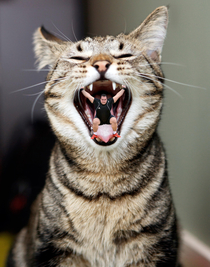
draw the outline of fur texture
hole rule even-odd
[[[21,231],[13,248],[8,266],[25,267],[31,266],[60,267],[68,266],[81,267],[129,267],[133,266],[146,267],[178,267],[178,246],[179,246],[176,216],[167,176],[167,166],[165,152],[156,131],[162,107],[163,91],[163,74],[160,66],[162,46],[165,38],[168,19],[168,12],[166,7],[159,7],[135,30],[128,35],[121,34],[116,37],[111,36],[90,38],[74,43],[62,41],[52,35],[43,28],[38,29],[34,35],[35,53],[37,57],[39,68],[50,66],[45,92],[45,107],[53,130],[57,137],[57,142],[51,154],[50,165],[45,187],[34,203],[30,220],[28,226]],[[83,87],[94,96],[104,91],[111,95],[120,90],[122,84],[128,88],[123,99],[116,104],[114,113],[118,120],[118,129],[122,138],[112,140],[106,145],[98,140],[94,141],[90,139],[92,121],[94,113],[90,104],[87,100],[83,99],[79,90]],[[101,75],[94,66],[94,62],[108,60],[109,65],[101,80]],[[116,92],[112,88],[112,81],[117,84]],[[93,91],[90,90],[89,84],[93,84]]]

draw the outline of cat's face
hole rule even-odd
[[[49,65],[52,68],[48,75],[48,82],[45,89],[45,106],[54,131],[60,140],[63,142],[74,144],[78,143],[82,146],[87,145],[96,148],[109,150],[121,146],[121,148],[131,145],[135,142],[144,143],[155,130],[159,119],[160,112],[162,105],[162,91],[163,87],[162,80],[163,75],[160,68],[161,52],[164,39],[166,34],[167,20],[167,7],[160,7],[153,12],[139,27],[128,35],[121,34],[116,37],[109,36],[105,37],[87,38],[84,40],[74,43],[62,41],[52,35],[43,28],[37,30],[34,37],[35,50],[39,63],[39,68]],[[102,142],[90,139],[92,123],[94,116],[94,107],[83,95],[79,89],[83,88],[93,96],[99,98],[103,92],[109,97],[113,96],[121,90],[122,86],[126,86],[128,89],[124,95],[113,105],[113,111],[118,123],[118,130],[121,135],[120,139],[113,138],[107,143]],[[95,64],[98,60],[107,62],[106,71],[100,73]]]

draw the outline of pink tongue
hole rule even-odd
[[[112,125],[107,124],[105,124],[98,127],[98,129],[97,134],[100,139],[106,143],[112,138],[113,134],[113,130],[111,126]]]

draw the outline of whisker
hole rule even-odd
[[[126,34],[127,28],[127,22],[124,16],[124,34]]]
[[[66,41],[73,42],[51,21],[52,24],[53,24],[53,26],[57,29],[57,31],[59,31],[59,33],[61,33],[59,34],[60,37],[63,37]],[[60,34],[62,34],[60,35]]]
[[[32,94],[22,94],[25,96],[30,96],[28,97],[32,96],[35,96],[40,94],[40,92]]]
[[[152,98],[152,94],[151,96],[150,88],[144,83],[140,80],[135,77],[135,79],[139,82],[140,81],[143,87],[147,87],[147,88],[150,93],[150,101]],[[138,91],[140,89],[136,86],[132,85],[132,87]],[[156,109],[152,108],[153,111]],[[133,78],[134,78],[134,77],[133,76]],[[129,83],[128,84],[129,86]],[[131,86],[130,85],[130,87],[131,87]]]
[[[31,119],[33,123],[33,115],[35,107],[36,104],[41,95],[45,92],[43,91],[45,90],[41,91],[41,93],[39,93],[33,104],[31,112]]]
[[[170,82],[181,85],[189,87],[201,89],[206,90],[206,88],[192,85],[183,83],[181,82],[179,82],[165,78],[163,78],[164,80]],[[156,76],[157,78],[161,78],[162,77]]]
[[[146,87],[149,92],[150,96],[150,101],[152,98],[151,91],[149,87],[150,86],[148,86],[140,80],[141,84],[145,87]],[[136,77],[134,78],[138,81],[139,81]],[[138,91],[138,88],[137,89]]]
[[[45,82],[38,83],[34,85],[29,86],[21,89],[16,90],[12,92],[10,92],[10,94],[22,91],[35,87],[37,87],[37,86],[45,84],[49,82],[50,81],[43,81]],[[59,80],[63,80],[66,78],[58,78],[53,81]]]
[[[170,62],[160,62],[160,64],[158,63],[153,62],[155,63],[150,63],[150,65],[172,65],[177,66],[184,67],[184,65],[176,63]],[[140,66],[148,66],[148,64],[139,64],[141,65],[137,65]]]
[[[23,69],[20,71],[33,71],[37,72],[44,71],[48,71],[48,72],[52,69],[43,69],[39,70],[35,69]]]
[[[53,34],[62,39],[64,39],[64,41],[72,42],[71,41],[70,39],[67,39],[67,37],[64,37],[63,34],[60,34],[54,31],[52,31]],[[57,30],[58,30],[58,29],[57,28]]]
[[[74,31],[73,23],[73,19],[72,21],[72,32],[76,41],[78,42],[78,40]]]
[[[168,62],[161,62],[160,65],[163,65],[161,64],[166,65],[172,65],[176,66],[185,67],[184,65],[178,63]]]
[[[180,82],[179,82],[169,79],[155,75],[151,74],[149,75],[151,76],[162,79],[166,81],[181,85],[189,87],[201,89],[206,90],[206,88],[192,85]],[[148,76],[144,76],[147,78],[148,78]],[[139,75],[143,75],[145,74],[141,74]]]
[[[79,90],[83,87],[82,82],[80,82],[77,86],[75,91]]]
[[[129,82],[124,79],[123,80],[123,84],[127,87],[129,87]]]
[[[174,89],[171,87],[165,84],[163,84],[163,86],[169,89],[173,92],[178,96],[183,99],[183,96]]]
[[[57,79],[53,81],[59,80],[57,82],[52,85],[54,86],[65,80],[63,77],[61,81],[61,78],[60,80],[58,79]],[[67,80],[67,79],[66,78],[66,80]]]
[[[40,85],[45,84],[49,81],[43,81],[45,82],[38,83],[34,85],[29,86],[21,89],[16,90],[12,92],[10,92],[10,94],[22,91],[35,87],[39,86]]]
[[[162,83],[163,82],[160,82],[162,85],[169,89],[181,98],[184,98],[180,95],[182,94],[180,94],[175,90],[171,87],[167,85]],[[148,79],[152,81],[155,81],[155,79],[153,79],[143,74],[142,74],[138,75],[138,76]],[[159,76],[152,75],[151,76],[157,77]],[[158,77],[161,78],[163,77]]]

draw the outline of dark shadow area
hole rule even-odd
[[[34,124],[28,123],[24,126],[24,131],[18,127],[14,132],[12,137],[11,144],[13,144],[3,162],[3,166],[0,181],[0,212],[2,220],[0,220],[0,231],[8,231],[16,233],[26,224],[30,213],[30,206],[44,185],[46,174],[48,170],[50,154],[54,144],[55,138],[49,125],[48,122],[42,121],[36,121]]]

